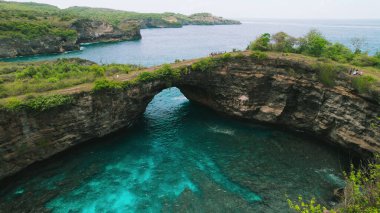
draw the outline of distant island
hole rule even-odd
[[[53,53],[61,53],[67,51],[78,50],[81,43],[135,40],[141,39],[140,29],[149,28],[177,28],[186,25],[225,25],[240,24],[239,21],[225,19],[221,17],[216,17],[209,13],[199,13],[188,16],[182,14],[172,13],[141,13],[101,8],[79,7],[71,7],[64,10],[52,5],[36,3],[25,3],[0,1],[0,58]]]

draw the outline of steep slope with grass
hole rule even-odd
[[[102,66],[84,61],[63,61],[34,64],[0,64],[2,68],[3,89],[0,113],[0,178],[11,175],[34,162],[42,160],[82,142],[109,134],[130,125],[144,112],[146,107],[153,97],[163,89],[176,86],[191,100],[211,108],[224,114],[252,121],[285,126],[293,130],[303,131],[348,150],[363,155],[380,151],[380,141],[379,120],[375,117],[380,115],[379,94],[375,90],[362,93],[356,90],[352,83],[355,77],[348,75],[349,67],[339,64],[322,62],[315,58],[299,55],[275,53],[266,54],[248,51],[183,62],[146,69],[124,65],[110,65]],[[338,74],[331,80],[333,85],[326,84],[321,77],[331,69]],[[22,89],[14,91],[6,88],[11,84],[30,85],[28,90]],[[50,89],[39,90],[38,88],[46,88],[50,85]],[[60,84],[67,82],[66,87]],[[79,78],[79,82],[72,81]],[[380,86],[374,83],[373,87]]]

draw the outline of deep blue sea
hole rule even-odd
[[[8,182],[1,185],[0,192],[0,212],[82,212],[86,213],[101,212],[288,212],[287,197],[294,199],[301,195],[307,198],[315,197],[325,205],[332,205],[332,194],[334,189],[344,186],[342,172],[349,162],[347,154],[319,140],[309,136],[259,124],[243,122],[224,117],[206,108],[190,102],[175,87],[163,91],[155,97],[140,120],[132,127],[98,140],[91,141],[29,168]],[[176,59],[189,59],[208,55],[211,51],[227,51],[234,48],[244,49],[251,40],[261,33],[283,31],[295,36],[302,35],[312,28],[317,28],[331,40],[349,44],[351,38],[357,37],[364,38],[367,42],[366,49],[373,54],[380,48],[380,21],[294,21],[254,20],[235,26],[189,26],[177,29],[150,29],[142,31],[143,39],[139,41],[89,45],[78,51],[55,55],[18,58],[11,61],[43,60],[64,57],[79,57],[102,63],[130,63],[148,66],[172,62]]]

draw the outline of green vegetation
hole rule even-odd
[[[72,7],[65,10],[64,11],[68,16],[84,18],[88,19],[105,21],[117,26],[121,24],[123,20],[136,21],[140,21],[145,20],[151,22],[158,22],[162,24],[165,24],[170,27],[178,27],[182,26],[182,23],[186,21],[191,21],[188,17],[180,14],[170,13],[164,13],[160,14],[154,13],[141,13],[124,11],[108,9],[99,8],[79,7]]]
[[[0,1],[0,32],[1,30],[0,40],[12,40],[19,39],[22,41],[26,41],[32,39],[42,38],[48,36],[52,37],[57,36],[62,37],[63,40],[71,40],[76,39],[77,36],[76,31],[69,29],[70,21],[63,21],[62,18],[64,15],[57,7],[45,4],[29,3],[21,3]]]
[[[181,73],[181,69],[173,68],[169,65],[167,64],[154,71],[149,72],[149,71],[142,72],[137,75],[136,78],[132,79],[128,81],[122,82],[114,80],[110,80],[105,78],[95,81],[95,84],[93,90],[96,91],[107,90],[122,89],[127,88],[133,85],[137,85],[139,83],[147,82],[151,82],[157,80],[165,80],[171,83],[171,81],[175,80],[180,78]]]
[[[123,85],[121,83],[109,80],[104,78],[105,79],[100,79],[96,81],[95,80],[94,91],[97,91],[113,89],[119,89],[123,88]]]
[[[88,61],[79,59],[60,59],[54,62],[45,62],[34,64],[14,64],[10,63],[5,66],[0,66],[0,98],[4,98],[12,96],[22,95],[32,93],[44,92],[59,89],[65,88],[85,83],[90,83],[102,78],[114,76],[120,74],[127,74],[131,71],[141,69],[141,67],[130,65],[118,65],[114,64],[106,65],[98,65]]]
[[[264,52],[257,51],[253,51],[250,55],[250,57],[256,60],[258,60],[258,61],[267,59],[269,56]]]
[[[99,8],[79,7],[73,7],[62,10],[52,5],[33,3],[24,3],[0,1],[0,32],[1,30],[0,40],[9,40],[20,39],[23,41],[51,36],[60,36],[65,40],[73,40],[77,38],[77,32],[70,29],[70,26],[79,19],[87,19],[104,21],[122,29],[127,29],[128,25],[127,23],[134,22],[141,24],[144,27],[180,27],[187,24],[214,24],[213,18],[211,14],[195,14],[191,16],[186,16],[181,14],[171,13],[141,13]],[[216,21],[226,24],[234,24],[239,23],[230,20],[218,19]]]
[[[346,71],[347,69],[345,66],[339,65],[332,63],[323,63],[319,62],[315,64],[314,63],[313,67],[317,72],[319,81],[325,85],[326,86],[332,87],[336,85],[336,81],[338,78],[338,74],[340,73],[344,73],[345,69]]]
[[[75,30],[66,29],[55,26],[46,22],[34,22],[12,21],[7,22],[0,22],[0,30],[3,33],[0,35],[0,39],[13,39],[17,38],[26,41],[32,39],[41,38],[41,36],[56,36],[60,37],[65,40],[76,40],[77,34]]]
[[[26,108],[39,108],[34,106],[30,100],[40,96],[48,96],[51,94],[69,94],[73,91],[90,91],[92,89],[96,92],[104,90],[125,89],[143,82],[150,82],[158,80],[163,80],[170,84],[184,74],[191,72],[210,72],[223,66],[225,66],[225,62],[232,62],[250,57],[257,61],[265,60],[269,58],[273,59],[279,57],[283,57],[283,54],[252,51],[248,56],[243,52],[227,53],[211,57],[204,58],[193,63],[189,66],[181,66],[180,62],[173,65],[164,65],[153,71],[146,71],[138,73],[134,73],[134,71],[140,71],[142,67],[131,65],[121,65],[117,64],[103,65],[99,65],[89,61],[80,59],[60,59],[56,61],[27,63],[0,63],[0,104],[3,108],[12,109]],[[309,57],[292,54],[286,54],[286,58],[295,59],[306,60],[320,81],[327,86],[336,86],[338,81],[348,80],[341,76],[348,69],[347,66],[338,63],[326,62]],[[352,86],[360,93],[371,93],[376,81],[372,78],[365,76],[355,78],[352,82]],[[294,74],[299,71],[293,70]],[[47,108],[39,107],[44,110]]]
[[[352,80],[352,84],[356,91],[357,91],[360,93],[370,93],[372,88],[376,82],[376,81],[377,80],[370,76],[362,76],[355,78]]]
[[[260,36],[254,41],[250,44],[248,48],[252,50],[265,51],[267,51],[271,49],[270,41],[271,39],[271,35],[268,33],[266,33]]]
[[[288,206],[296,212],[303,213],[325,213],[327,209],[326,207],[321,206],[321,204],[316,203],[316,199],[314,198],[313,198],[309,201],[304,201],[302,197],[303,196],[299,196],[297,202],[294,202],[289,199],[288,200]],[[336,213],[336,211],[332,210],[328,212],[331,213]]]
[[[260,36],[248,46],[248,49],[262,51],[272,51],[301,54],[329,59],[342,63],[349,63],[358,66],[369,66],[380,67],[380,53],[375,54],[375,56],[369,56],[368,53],[362,52],[361,50],[357,50],[354,52],[342,44],[338,43],[333,43],[329,41],[317,30],[312,30],[304,36],[299,38],[295,38],[283,32],[276,33],[272,37],[270,34],[266,33]]]
[[[336,81],[339,77],[337,76],[349,76],[348,79],[351,79],[351,84],[354,89],[360,93],[377,94],[380,90],[380,52],[379,52],[372,56],[360,49],[362,45],[360,39],[353,39],[354,51],[340,43],[333,43],[327,40],[321,33],[316,30],[312,30],[304,36],[299,38],[295,38],[283,32],[280,32],[273,35],[266,33],[260,36],[248,46],[249,50],[253,51],[252,56],[258,59],[260,58],[261,51],[281,52],[286,54],[291,53],[300,54],[308,56],[317,57],[319,62],[314,68],[318,73],[318,78],[324,85],[332,87],[336,85]],[[365,70],[361,76],[350,76],[349,72],[354,66],[364,68]]]
[[[349,174],[344,174],[346,181],[346,186],[344,189],[340,204],[334,209],[327,211],[331,213],[335,212],[354,213],[380,213],[380,156],[376,155],[374,160],[370,161],[367,166],[360,169],[354,169],[354,166],[351,166],[351,170]],[[309,202],[304,202],[301,196],[298,201],[294,202],[288,199],[289,207],[296,212],[303,213],[324,213],[326,209],[319,204],[317,204],[314,198]]]
[[[195,71],[207,72],[211,71],[220,65],[221,63],[226,62],[234,58],[241,58],[242,55],[240,54],[236,54],[232,55],[231,53],[225,53],[216,57],[212,57],[204,58],[196,62],[191,65],[191,69]]]
[[[8,99],[8,101],[5,105],[0,107],[7,109],[8,110],[14,111],[22,109],[28,109],[36,111],[45,111],[45,110],[60,106],[69,104],[73,102],[73,98],[71,96],[65,95],[55,94],[55,95],[31,97],[28,97],[28,99],[23,101],[15,97]]]

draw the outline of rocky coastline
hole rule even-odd
[[[0,6],[2,15],[0,18],[0,58],[11,58],[21,56],[28,56],[40,54],[62,53],[67,51],[80,50],[80,43],[90,43],[139,40],[141,37],[140,29],[153,28],[174,28],[181,27],[185,25],[221,25],[240,24],[239,21],[230,20],[214,16],[208,13],[201,13],[188,16],[174,13],[150,14],[131,12],[99,8],[79,7],[74,7],[63,9],[47,4],[8,2],[0,2]]]
[[[97,91],[75,91],[71,94],[73,101],[69,104],[42,111],[27,110],[15,111],[0,110],[0,179],[15,174],[33,163],[41,161],[78,144],[93,139],[101,137],[126,127],[133,125],[134,121],[142,115],[146,107],[153,97],[165,88],[178,87],[189,100],[199,103],[223,114],[251,121],[284,126],[293,130],[298,130],[306,132],[361,156],[366,156],[372,153],[380,152],[380,132],[377,127],[372,126],[380,112],[379,100],[358,95],[343,81],[334,87],[327,87],[316,80],[315,76],[318,71],[313,68],[307,63],[286,58],[271,57],[264,60],[257,60],[248,56],[239,56],[225,61],[205,72],[195,65],[196,61],[184,62],[180,69],[187,70],[181,74],[180,78],[173,81],[163,79],[141,82],[131,87],[120,89],[108,89]],[[296,74],[288,70],[296,70]]]

